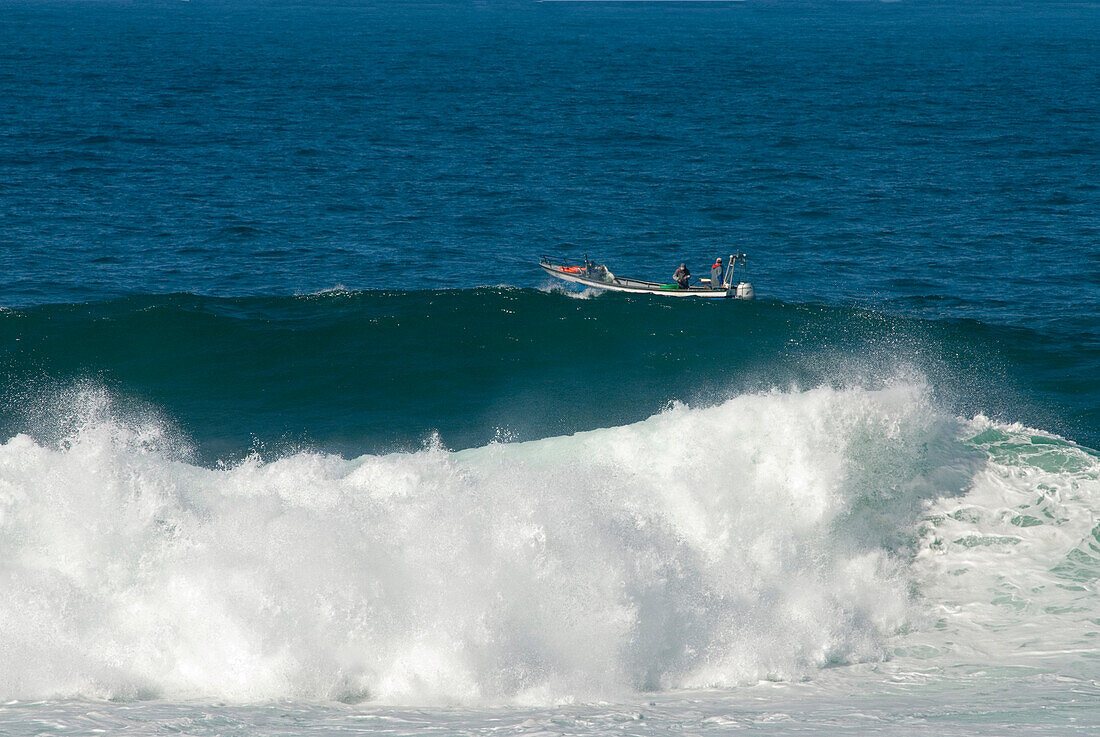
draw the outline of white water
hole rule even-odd
[[[6,699],[60,698],[359,701],[381,704],[547,704],[635,698],[639,691],[741,687],[763,681],[822,684],[826,692],[867,691],[868,683],[963,678],[994,671],[1094,677],[1100,545],[1093,536],[1100,499],[1097,457],[1070,444],[1021,427],[943,417],[919,381],[881,389],[830,389],[742,396],[710,409],[676,407],[636,425],[520,444],[499,444],[454,454],[436,446],[414,453],[353,459],[304,453],[266,463],[257,458],[233,468],[205,469],[173,459],[156,424],[129,424],[95,411],[57,447],[19,436],[0,446],[0,693]]]

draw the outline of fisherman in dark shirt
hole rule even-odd
[[[690,272],[684,263],[681,264],[674,274],[673,279],[679,284],[680,288],[685,289],[689,287],[690,277]]]

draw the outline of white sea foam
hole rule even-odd
[[[1100,573],[1100,463],[1096,454],[1052,435],[1016,425],[1002,425],[979,416],[965,426],[961,438],[989,459],[972,478],[965,498],[939,498],[929,509],[920,527],[922,542],[912,570],[928,604],[927,615],[932,625],[916,632],[898,647],[901,653],[916,653],[927,659],[934,656],[939,666],[1020,667],[1093,678],[1098,676],[1096,638],[1100,633],[1100,600],[1096,594]]]
[[[612,697],[637,690],[707,687],[815,677],[823,666],[885,660],[897,668],[946,653],[975,663],[978,656],[947,643],[956,633],[1009,647],[1021,627],[1072,625],[1055,648],[1077,648],[1085,639],[1082,622],[1096,615],[1088,571],[1050,572],[1071,550],[1087,546],[1097,500],[1095,457],[1050,438],[1045,460],[1009,448],[1028,432],[979,420],[964,424],[934,412],[926,386],[907,380],[881,390],[820,389],[741,396],[711,409],[678,406],[638,424],[525,443],[501,443],[456,453],[435,445],[421,451],[352,459],[305,452],[265,463],[256,456],[232,468],[197,468],[165,452],[156,424],[122,423],[100,409],[56,445],[17,436],[0,447],[0,696],[203,697],[245,702],[272,698],[374,700],[383,703],[554,702]],[[1036,594],[1035,608],[1072,598],[1077,612],[1027,611],[998,599],[1007,579],[1018,587],[1049,586],[1066,593]],[[1009,513],[1026,502],[1049,511],[1049,521],[1015,523]],[[968,536],[1006,536],[1006,524],[1027,543],[969,542]]]

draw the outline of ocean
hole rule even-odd
[[[6,734],[387,735],[940,734],[1093,734],[1100,725],[1100,4],[1085,2],[488,2],[0,0],[0,732]],[[617,274],[667,282],[681,261],[702,276],[716,257],[744,252],[757,299],[700,301],[594,292],[552,280],[536,266],[540,256],[604,262]]]

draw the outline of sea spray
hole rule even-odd
[[[244,701],[282,697],[407,702],[592,699],[629,691],[809,678],[821,666],[885,659],[890,638],[910,620],[906,552],[894,534],[867,538],[868,531],[914,527],[922,500],[957,491],[929,482],[966,455],[950,442],[958,425],[932,411],[925,385],[902,383],[876,391],[821,389],[748,395],[702,410],[679,405],[638,424],[560,437],[451,452],[434,443],[417,452],[355,458],[301,452],[266,462],[255,455],[232,467],[206,468],[180,461],[143,439],[159,431],[100,419],[79,424],[59,445],[44,445],[20,434],[0,447],[0,563],[6,595],[0,606],[0,692],[8,698],[59,695],[205,697]],[[865,524],[866,505],[874,507],[877,525]]]

